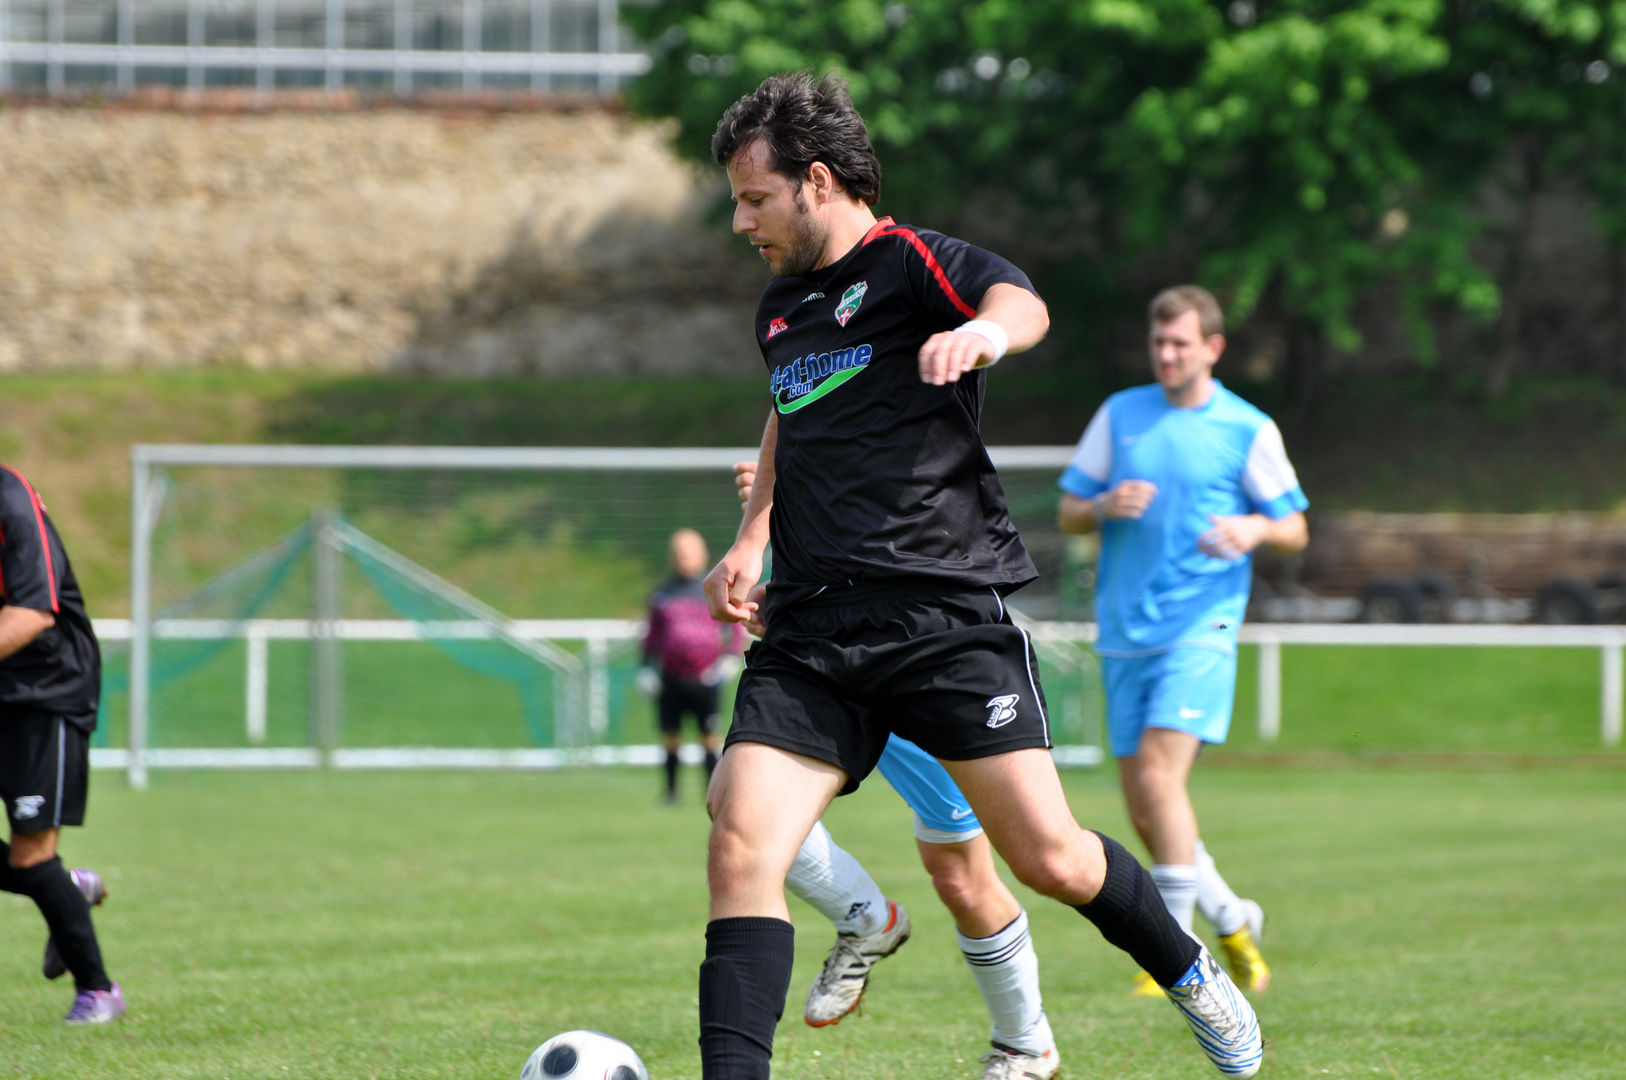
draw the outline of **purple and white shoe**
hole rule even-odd
[[[69,871],[71,877],[91,907],[100,906],[107,896],[108,892],[103,881],[95,871],[76,868]],[[46,979],[54,980],[67,972],[67,966],[56,947],[53,939],[48,937],[45,947],[42,964],[42,973]]]
[[[79,992],[64,1022],[68,1024],[96,1024],[110,1022],[124,1017],[126,1008],[120,987],[115,983],[109,991],[91,990]]]

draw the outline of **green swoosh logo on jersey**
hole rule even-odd
[[[867,364],[865,366],[852,368],[837,372],[829,376],[812,391],[788,404],[785,403],[776,396],[776,407],[779,413],[788,414],[811,404],[869,368]]]

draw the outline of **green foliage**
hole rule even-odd
[[[875,0],[668,0],[627,14],[655,50],[655,69],[632,89],[635,108],[680,119],[682,150],[705,160],[712,127],[729,103],[777,70],[836,69],[848,79],[886,168],[886,208],[900,214],[974,216],[985,211],[1042,233],[1072,294],[1084,308],[1115,299],[1125,268],[1150,260],[1177,266],[1220,291],[1240,319],[1262,305],[1346,349],[1360,344],[1350,316],[1357,301],[1381,281],[1393,283],[1426,359],[1430,314],[1444,305],[1488,321],[1502,302],[1496,272],[1478,241],[1494,231],[1477,196],[1520,146],[1533,141],[1543,167],[1568,176],[1599,197],[1600,226],[1613,243],[1626,244],[1626,80],[1609,65],[1626,63],[1626,7],[1603,0],[1232,0],[921,0],[883,5]]]

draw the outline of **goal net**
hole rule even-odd
[[[132,619],[98,623],[106,655],[106,690],[95,752],[100,765],[126,767],[139,785],[148,766],[549,767],[573,763],[653,763],[659,760],[652,702],[637,690],[646,597],[666,577],[667,540],[680,527],[700,531],[715,558],[731,543],[741,514],[729,468],[755,455],[752,449],[646,449],[138,446],[133,449]],[[1086,553],[1068,545],[1054,527],[1055,481],[1069,448],[994,449],[1014,517],[1041,569],[1040,580],[1012,597],[1012,609],[1032,623],[1060,761],[1098,762],[1101,727],[1095,664],[1079,634],[1055,633],[1057,619],[1075,618],[1089,601]],[[724,715],[731,706],[732,678],[724,685]]]

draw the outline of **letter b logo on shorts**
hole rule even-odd
[[[29,820],[38,816],[46,800],[44,796],[35,795],[17,797],[13,817],[17,820]]]
[[[1019,700],[1019,695],[1015,694],[994,696],[987,702],[986,706],[989,710],[989,717],[985,725],[990,728],[998,728],[1008,723],[1016,717],[1016,705]]]

